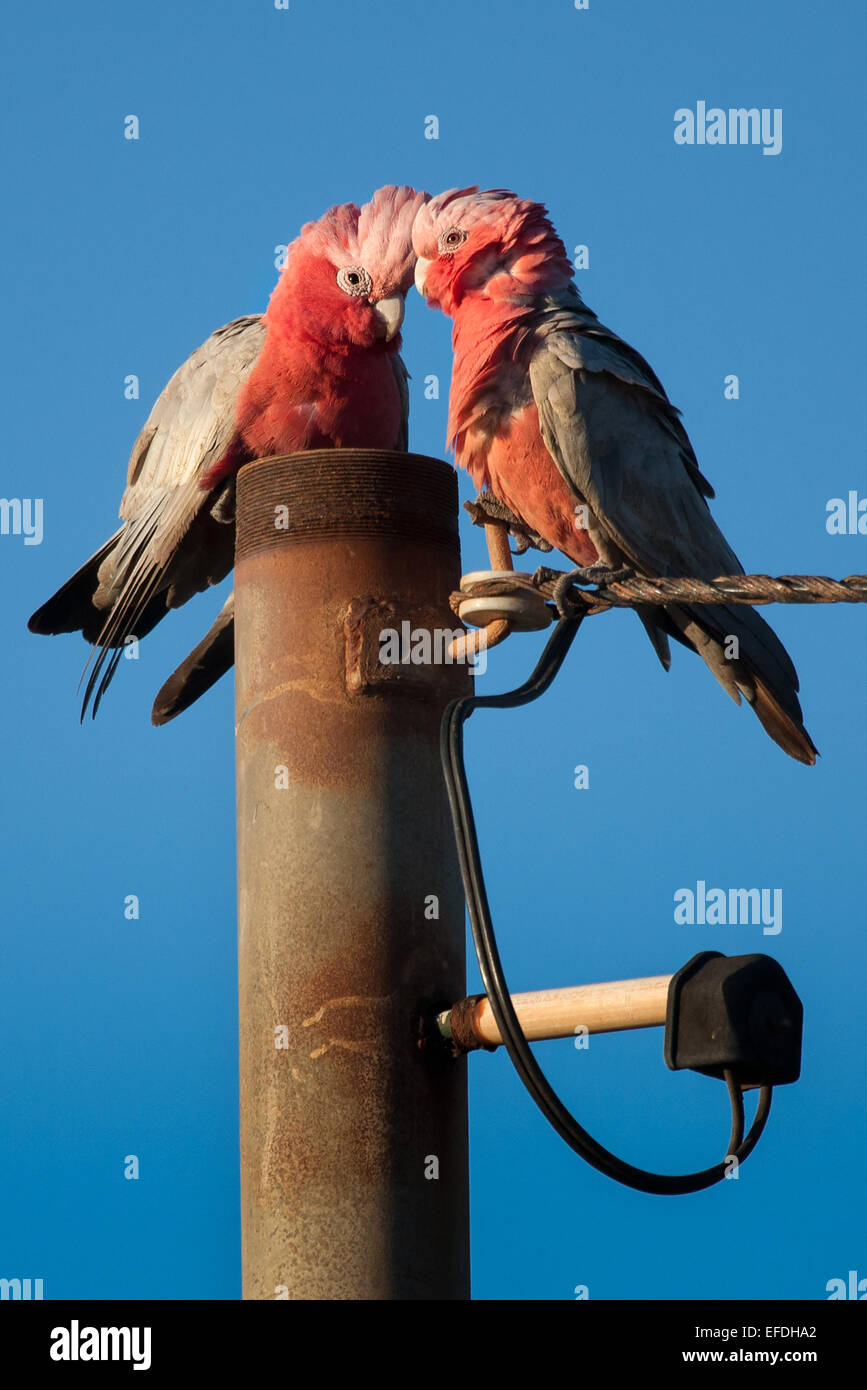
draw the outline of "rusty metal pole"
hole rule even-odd
[[[464,904],[438,750],[440,716],[446,701],[469,691],[467,666],[435,664],[456,624],[447,601],[460,573],[455,472],[440,459],[368,450],[328,450],[261,460],[241,469],[237,488],[236,593],[236,699],[243,1296],[247,1299],[461,1299],[469,1296],[466,1063],[426,1054],[418,1046],[418,1017],[443,1009],[464,993]],[[380,635],[389,630],[422,660],[397,665]],[[448,634],[427,652],[420,631]]]

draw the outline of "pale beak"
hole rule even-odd
[[[404,295],[395,295],[374,302],[372,306],[376,315],[382,326],[379,336],[387,341],[393,339],[400,330],[404,318],[405,304]]]
[[[416,287],[419,292],[424,298],[426,294],[425,287],[425,280],[428,269],[432,262],[424,258],[419,257],[416,262],[414,278]]]

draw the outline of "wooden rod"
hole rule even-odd
[[[671,974],[516,994],[512,999],[524,1035],[530,1041],[572,1036],[581,1033],[601,1033],[664,1025]],[[465,999],[438,1016],[439,1031],[464,1051],[482,1047],[490,1049],[501,1045],[502,1040],[487,995],[477,995]]]

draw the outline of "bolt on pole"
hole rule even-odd
[[[456,623],[447,600],[460,575],[455,472],[440,459],[371,450],[320,450],[256,461],[240,470],[237,491],[235,593],[242,1245],[244,1299],[461,1299],[469,1296],[466,1064],[419,1047],[418,1024],[465,994],[464,901],[439,753],[439,725],[445,703],[469,692],[468,667],[443,662]]]

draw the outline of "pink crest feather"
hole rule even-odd
[[[299,238],[290,246],[287,267],[294,249],[303,246],[317,256],[326,259],[336,268],[348,265],[360,265],[366,268],[380,291],[404,292],[411,286],[415,260],[411,237],[414,218],[429,196],[410,187],[387,185],[376,191],[370,201],[360,208],[354,203],[333,206],[320,219],[303,225]]]
[[[501,261],[500,270],[508,263],[508,273],[516,287],[532,293],[561,286],[572,277],[572,267],[562,242],[549,219],[546,207],[540,203],[520,198],[509,190],[468,188],[448,190],[433,197],[417,213],[413,231],[413,242],[416,255],[435,261],[438,255],[438,239],[443,232],[457,227],[469,233],[468,252],[473,248],[473,229],[488,233],[484,240],[486,249],[494,242]]]

